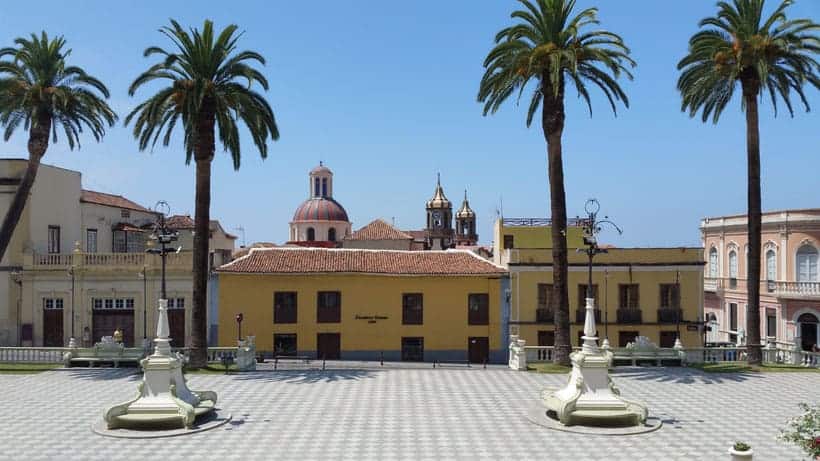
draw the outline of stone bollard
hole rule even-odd
[[[510,355],[508,364],[511,369],[522,371],[527,371],[527,361],[525,348],[526,341],[521,339],[516,335],[511,335],[511,341],[509,347],[509,351]]]
[[[64,353],[63,358],[64,366],[67,368],[71,367],[71,359],[77,355],[77,351],[78,345],[76,340],[73,336],[69,340],[68,347],[70,351]]]
[[[256,359],[255,336],[247,336],[244,341],[238,341],[238,346],[237,350],[236,363],[238,370],[243,371],[256,371]]]

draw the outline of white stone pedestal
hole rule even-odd
[[[644,404],[627,400],[622,397],[609,376],[608,368],[612,359],[610,351],[601,351],[597,345],[594,311],[594,299],[586,298],[586,314],[582,350],[571,354],[572,368],[567,386],[555,392],[545,392],[543,399],[548,409],[554,412],[561,423],[565,425],[583,424],[598,425],[636,425],[645,423],[648,413]]]
[[[167,300],[161,299],[159,303],[159,315],[154,353],[141,361],[144,372],[143,380],[138,387],[138,395],[132,400],[112,406],[104,411],[104,419],[109,429],[124,428],[153,429],[164,429],[176,427],[191,427],[196,417],[213,411],[217,400],[217,394],[211,391],[189,391],[182,372],[182,358],[171,354],[167,308]]]
[[[525,346],[527,341],[520,339],[518,335],[511,335],[510,338],[508,366],[512,369],[522,371],[527,371],[527,360]]]

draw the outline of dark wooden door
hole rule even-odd
[[[168,315],[171,341],[171,347],[184,347],[185,343],[185,309],[168,309],[167,311]]]
[[[123,344],[128,347],[133,347],[134,343],[134,311],[131,309],[95,309],[93,313],[92,328],[93,342],[99,342],[103,336],[112,336],[115,330],[119,328],[123,334]]]
[[[64,341],[63,327],[64,325],[64,309],[44,309],[43,312],[44,327],[43,340],[43,345],[46,347],[61,347],[65,346]]]
[[[337,360],[340,359],[340,333],[319,333],[317,336],[317,359]]]
[[[401,357],[402,361],[417,361],[419,362],[424,361],[424,337],[404,337],[402,340],[402,344]]]
[[[489,342],[487,337],[470,337],[468,340],[468,358],[470,363],[484,363],[488,361],[489,357]]]
[[[538,331],[538,346],[554,346],[555,340],[555,336],[554,331]]]

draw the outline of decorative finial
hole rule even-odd
[[[320,160],[319,166],[323,166],[323,162],[324,161]]]
[[[440,172],[437,172],[437,186],[440,186]]]
[[[466,202],[468,200],[467,195],[467,190],[465,187],[464,194],[464,201]]]

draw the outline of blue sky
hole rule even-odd
[[[504,216],[547,216],[549,207],[545,144],[540,129],[525,127],[525,107],[509,103],[494,116],[483,117],[476,96],[484,59],[496,31],[510,23],[509,14],[518,4],[512,0],[474,1],[465,0],[400,2],[377,0],[293,2],[213,2],[105,1],[48,2],[34,10],[27,2],[3,2],[0,6],[0,43],[7,45],[14,37],[41,30],[64,35],[73,51],[70,60],[106,82],[112,93],[111,104],[122,118],[148,91],[129,99],[126,89],[135,76],[153,62],[141,57],[146,46],[169,44],[156,30],[172,17],[192,27],[211,17],[219,27],[236,22],[245,32],[240,46],[261,52],[269,61],[263,71],[272,84],[267,96],[275,111],[282,136],[263,162],[245,137],[242,168],[235,173],[226,154],[218,153],[213,170],[212,215],[230,230],[243,225],[248,241],[285,241],[292,212],[308,194],[307,171],[322,159],[335,171],[335,196],[346,208],[356,229],[376,218],[394,219],[400,229],[422,228],[425,202],[434,191],[436,172],[441,172],[444,189],[457,208],[466,187],[478,216],[482,243],[490,243],[492,223],[503,198]],[[593,94],[594,113],[590,119],[584,104],[569,93],[564,145],[568,215],[582,214],[585,198],[598,197],[604,212],[624,229],[623,237],[608,233],[602,238],[622,246],[699,245],[699,218],[745,211],[745,130],[739,100],[728,109],[719,125],[705,124],[680,112],[676,67],[698,20],[715,12],[714,1],[578,0],[579,8],[598,4],[603,27],[622,35],[638,63],[633,82],[622,82],[633,104],[614,118],[601,94]],[[194,167],[185,165],[181,138],[178,134],[170,147],[139,153],[130,131],[120,123],[98,144],[86,137],[81,151],[69,151],[65,142],[51,146],[44,162],[81,171],[86,188],[121,194],[148,206],[164,198],[176,213],[194,213]],[[820,96],[812,89],[808,95],[815,112],[774,117],[767,101],[761,109],[764,209],[819,207]],[[799,0],[789,14],[820,21],[820,1]],[[26,137],[21,131],[0,148],[1,156],[24,157]]]

